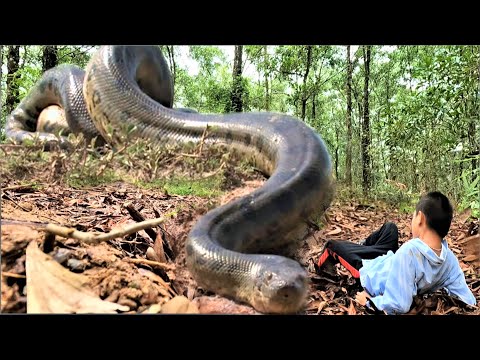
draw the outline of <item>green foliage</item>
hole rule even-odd
[[[223,180],[223,176],[219,175],[201,179],[194,179],[183,177],[175,177],[168,179],[159,179],[149,182],[140,181],[137,184],[145,188],[153,188],[162,189],[169,194],[179,195],[184,196],[191,195],[203,197],[215,197],[222,194],[221,188]]]
[[[480,218],[480,189],[479,191],[480,172],[478,168],[473,171],[470,170],[462,172],[461,179],[463,189],[463,195],[458,205],[458,211],[462,212],[467,209],[471,209],[471,216],[476,218]]]
[[[81,68],[85,68],[90,58],[93,53],[99,46],[58,46],[58,63],[61,64],[65,63],[70,64],[75,64]]]
[[[120,176],[112,169],[109,169],[99,175],[93,172],[92,173],[86,172],[73,171],[68,174],[66,178],[66,182],[69,186],[77,188],[85,188],[97,186],[103,184],[108,184],[117,181],[121,180]]]
[[[396,204],[405,211],[409,211],[418,194],[435,189],[441,189],[452,196],[462,209],[470,208],[475,215],[480,211],[478,171],[480,161],[462,161],[470,154],[479,150],[480,86],[480,46],[372,46],[369,102],[371,147],[369,151],[374,179],[369,197]],[[243,95],[244,111],[270,111],[284,113],[300,117],[304,111],[304,120],[322,136],[330,152],[340,183],[345,176],[346,120],[346,46],[325,46],[287,45],[277,46],[247,45],[244,49],[242,82],[235,86]],[[190,107],[202,113],[223,113],[231,111],[233,49],[216,46],[169,46],[169,55],[173,51],[174,60],[167,56],[167,48],[162,46],[171,67],[175,63],[175,106]],[[353,66],[352,93],[352,174],[354,183],[349,196],[360,196],[355,190],[361,183],[362,172],[361,139],[362,132],[364,67],[361,47],[351,46],[351,59]],[[42,46],[22,46],[19,79],[20,97],[24,96],[41,74]],[[74,63],[84,68],[95,48],[91,46],[58,46],[58,59],[60,63]],[[3,73],[1,81],[2,105],[5,99],[7,55],[4,45]],[[171,188],[183,193],[190,191],[179,181]],[[152,176],[157,171],[154,165],[158,159],[154,156],[149,160]],[[0,122],[3,126],[6,114],[2,114]],[[401,188],[391,184],[404,184]]]

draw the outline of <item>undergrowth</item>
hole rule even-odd
[[[62,182],[72,187],[78,188],[93,187],[118,181],[124,181],[143,188],[158,189],[173,195],[192,195],[204,197],[218,197],[231,188],[241,185],[242,179],[262,176],[254,166],[243,158],[227,151],[223,146],[209,147],[198,144],[188,144],[181,146],[157,146],[146,141],[139,139],[119,149],[112,149],[107,146],[100,151],[95,150],[91,145],[87,146],[81,137],[71,138],[74,148],[67,152],[55,149],[46,153],[40,143],[34,141],[22,146],[13,145],[0,148],[4,153],[0,158],[0,167],[2,182],[12,177],[20,182],[33,182],[40,184],[54,182]],[[377,181],[373,189],[366,196],[359,185],[348,187],[341,181],[336,182],[334,201],[345,202],[357,202],[367,205],[382,203],[397,209],[402,213],[413,213],[417,202],[422,194],[411,191],[410,186],[390,180]],[[460,200],[454,204],[457,212],[471,210],[471,216],[478,218],[480,213],[479,175],[474,181],[470,181],[471,173],[466,171],[462,178],[464,188]]]
[[[13,177],[18,179],[35,177],[48,182],[59,181],[75,188],[87,188],[119,181],[130,183],[143,188],[160,189],[166,193],[174,195],[194,195],[204,197],[218,197],[231,186],[238,184],[238,177],[247,177],[256,175],[252,167],[236,158],[221,146],[210,147],[188,144],[181,146],[156,146],[145,140],[139,139],[120,149],[113,149],[107,146],[100,150],[94,149],[91,145],[87,146],[81,137],[71,139],[74,146],[70,151],[63,151],[57,148],[46,153],[40,143],[32,142],[10,152],[4,157],[2,166],[7,177]]]
[[[342,182],[337,182],[336,189],[335,198],[342,202],[357,202],[366,205],[373,205],[376,203],[381,203],[387,206],[396,208],[402,213],[406,213],[410,214],[414,212],[415,206],[418,201],[420,194],[408,190],[404,185],[390,181],[385,181],[382,185],[375,188],[368,192],[369,193],[365,195],[361,186],[354,185],[350,187]]]

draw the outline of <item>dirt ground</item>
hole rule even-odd
[[[227,170],[226,177],[232,177],[223,196],[213,198],[190,195],[173,195],[162,189],[146,189],[121,180],[95,186],[75,187],[50,174],[59,169],[54,159],[34,169],[32,157],[20,159],[17,148],[6,148],[0,156],[1,177],[1,313],[22,313],[31,312],[78,312],[245,314],[259,314],[249,306],[240,304],[208,292],[198,287],[185,266],[184,242],[192,225],[211,208],[248,193],[261,185],[266,179],[257,173],[239,175]],[[406,241],[410,235],[410,216],[382,203],[364,204],[335,200],[327,213],[320,229],[312,228],[308,236],[303,240],[294,258],[308,269],[311,281],[307,307],[299,314],[308,315],[366,315],[364,307],[357,304],[354,299],[358,288],[350,274],[340,265],[335,266],[335,274],[317,273],[314,265],[327,239],[361,240],[387,220],[395,222],[400,229],[400,242]],[[478,222],[469,218],[467,214],[456,214],[447,240],[458,258],[469,286],[480,301],[480,287],[478,243]],[[167,217],[163,224],[97,244],[91,244],[75,239],[49,235],[45,228],[46,224],[57,224],[83,232],[105,233],[161,216]],[[465,305],[440,291],[415,299],[411,314],[456,314],[479,315],[480,309]],[[14,156],[18,163],[12,166]]]

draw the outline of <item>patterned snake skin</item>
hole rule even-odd
[[[333,185],[330,156],[321,137],[307,125],[295,118],[282,114],[265,112],[221,114],[202,114],[172,109],[173,97],[173,85],[166,61],[157,46],[102,46],[92,57],[84,73],[80,68],[64,65],[47,71],[27,96],[7,119],[6,133],[9,138],[19,141],[32,136],[39,113],[48,105],[56,104],[65,109],[66,120],[71,131],[92,138],[100,134],[102,139],[116,146],[125,142],[128,137],[142,137],[161,144],[199,142],[208,125],[208,136],[204,140],[206,144],[223,143],[239,152],[270,176],[263,186],[245,196],[209,211],[194,225],[186,241],[186,264],[193,277],[202,288],[249,304],[262,313],[296,313],[305,306],[308,290],[308,273],[300,264],[292,259],[278,255],[278,250],[286,245],[297,242],[303,233],[308,220],[315,220],[327,209],[333,197]],[[58,139],[50,134],[40,133],[39,137],[47,141]],[[63,137],[60,143],[68,143]]]

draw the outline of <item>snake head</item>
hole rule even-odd
[[[272,255],[267,258],[264,265],[257,273],[254,286],[251,302],[252,306],[258,311],[265,313],[278,314],[290,314],[295,313],[302,309],[306,302],[308,289],[308,280],[306,270],[296,261],[286,258]]]

